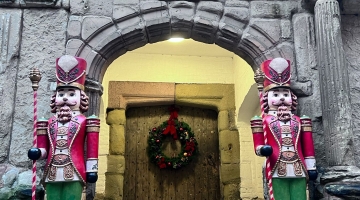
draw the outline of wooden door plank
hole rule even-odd
[[[210,199],[220,199],[220,194],[219,187],[220,189],[219,170],[219,150],[218,148],[219,142],[218,138],[217,121],[212,120],[208,118],[207,120],[206,118],[207,132],[207,139],[211,149],[212,148],[214,149],[210,150],[209,149],[208,162],[209,164],[208,169],[208,179],[209,187],[208,185],[209,191],[208,190],[209,198]],[[205,111],[207,116],[213,115],[213,117],[217,117],[217,113],[211,112],[211,110],[207,110],[209,111]]]
[[[127,142],[126,149],[126,169],[127,169],[125,174],[128,180],[127,191],[127,199],[132,200],[132,199],[136,199],[136,166],[136,156],[137,152],[136,150],[137,144],[136,146],[137,141],[136,139],[137,135],[136,133],[136,129],[138,125],[138,118],[132,117],[128,119],[127,120],[127,125],[126,138],[125,138]],[[136,116],[138,112],[135,108],[134,110],[129,110],[129,115],[134,116]]]
[[[138,176],[142,176],[139,180],[138,185],[141,185],[141,194],[140,199],[148,200],[149,198],[149,189],[150,191],[149,184],[148,159],[146,147],[147,147],[147,143],[149,128],[148,122],[153,116],[152,109],[148,107],[144,107],[143,110],[143,115],[141,123],[139,126],[141,130],[141,132],[139,135],[138,149],[139,155],[141,161],[139,167],[139,171],[137,171]]]

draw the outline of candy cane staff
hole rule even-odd
[[[41,75],[40,71],[36,68],[32,68],[34,69],[30,70],[29,77],[32,83],[33,93],[33,108],[34,106],[33,115],[33,146],[28,152],[28,157],[33,160],[32,173],[32,200],[35,200],[36,196],[36,160],[41,157],[41,153],[37,148],[37,133],[36,135],[37,130],[36,126],[37,120],[37,91],[39,87],[39,83],[41,79]]]
[[[265,170],[269,188],[269,194],[271,199],[282,200],[306,200],[306,187],[308,179],[315,180],[317,176],[315,156],[312,134],[312,129],[311,120],[308,116],[299,117],[291,113],[296,110],[297,104],[297,98],[292,92],[290,88],[290,61],[283,58],[276,58],[262,62],[261,69],[261,73],[259,70],[255,75],[255,80],[258,85],[262,115],[261,118],[256,116],[251,121],[253,135],[254,149],[257,156],[267,156]]]
[[[56,69],[57,85],[56,92],[51,98],[51,105],[50,103],[51,112],[56,113],[48,121],[40,119],[37,123],[38,147],[37,152],[40,152],[40,157],[47,160],[42,181],[46,191],[47,200],[80,200],[83,189],[87,183],[94,183],[97,181],[98,161],[98,146],[100,122],[96,116],[91,116],[87,118],[82,114],[88,110],[89,101],[84,91],[86,65],[86,61],[81,58],[68,55],[64,55],[56,60]],[[86,145],[86,158],[84,158],[85,152]]]

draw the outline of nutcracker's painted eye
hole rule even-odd
[[[72,97],[75,96],[75,93],[70,93],[71,98]]]
[[[59,93],[58,95],[59,97],[63,97],[65,95],[63,93]]]
[[[276,93],[273,94],[274,97],[278,97],[278,94]]]
[[[283,95],[286,97],[288,97],[288,94],[286,93]]]

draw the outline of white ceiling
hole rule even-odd
[[[167,41],[159,42],[152,44],[148,44],[131,52],[135,53],[154,54],[177,55],[184,55],[199,56],[222,57],[233,57],[234,55],[233,53],[218,46],[214,44],[208,44],[195,41],[191,39],[186,39],[180,42],[171,42]]]

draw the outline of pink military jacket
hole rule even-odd
[[[291,135],[293,142],[295,150],[299,156],[303,169],[308,177],[307,170],[313,170],[315,166],[306,166],[305,158],[314,159],[315,154],[311,130],[307,129],[302,129],[302,122],[298,116],[292,115],[290,122]],[[270,166],[271,174],[273,175],[278,163],[280,159],[281,147],[282,142],[280,122],[276,116],[271,115],[267,115],[265,118],[266,127],[268,144],[273,148],[273,152],[271,156],[269,156],[270,162]],[[259,148],[264,145],[265,145],[264,134],[260,129],[256,129],[259,131],[253,131],[253,138],[255,153],[258,147]],[[268,168],[266,172],[268,174]]]
[[[71,161],[75,169],[75,174],[76,172],[80,179],[85,185],[86,181],[86,168],[84,158],[84,153],[85,139],[87,136],[87,159],[98,159],[98,131],[94,132],[86,131],[87,127],[87,120],[85,116],[81,114],[73,117],[69,123],[67,137],[67,142],[69,149],[69,153]],[[38,134],[38,148],[42,148],[46,149],[47,153],[47,160],[44,173],[44,181],[48,174],[50,165],[52,161],[54,155],[58,128],[58,124],[57,117],[53,115],[48,121],[48,125],[47,134]]]

